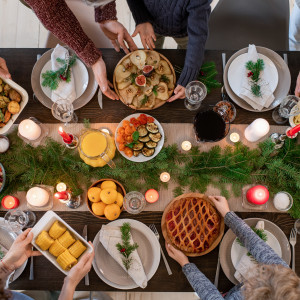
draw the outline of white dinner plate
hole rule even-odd
[[[244,53],[235,58],[230,65],[228,69],[228,81],[231,88],[236,95],[239,96],[242,85],[244,79],[245,65],[248,59],[248,53]],[[259,58],[263,59],[265,66],[264,71],[264,76],[265,80],[269,83],[271,91],[274,92],[278,84],[278,72],[274,63],[266,56],[260,53],[258,53]]]
[[[237,266],[244,254],[245,254],[249,251],[246,248],[241,246],[237,241],[237,239],[235,239],[232,245],[231,250],[231,259],[234,267],[236,268]],[[281,258],[282,256],[282,252],[281,247],[276,237],[270,232],[266,230],[264,230],[267,236],[267,240],[266,242]]]
[[[80,97],[85,91],[87,87],[89,80],[89,75],[86,66],[78,59],[76,59],[76,63],[73,65],[72,69],[75,82],[76,95],[76,99],[74,101]],[[44,66],[42,69],[40,77],[40,82],[41,88],[45,95],[51,99],[52,90],[48,87],[44,87],[42,84],[43,81],[42,74],[49,70],[51,70],[51,60],[49,60]]]
[[[21,231],[16,234],[7,228],[4,223],[4,218],[0,217],[0,245],[6,249],[9,250],[14,241],[17,237],[17,234],[19,235],[23,232]],[[26,260],[23,265],[19,268],[15,270],[15,272],[12,276],[11,278],[11,282],[15,281],[22,273],[24,270],[26,266],[28,260]]]
[[[121,121],[118,126],[115,133],[115,142],[117,146],[118,151],[120,152],[122,156],[131,161],[136,162],[145,162],[150,160],[154,158],[161,150],[164,144],[164,140],[165,136],[164,137],[164,132],[163,128],[159,122],[154,118],[154,122],[158,127],[160,134],[161,132],[162,137],[160,141],[158,142],[157,146],[153,155],[149,157],[147,157],[142,154],[136,157],[134,156],[130,157],[126,156],[124,152],[119,150],[119,143],[117,142],[118,130],[122,125],[123,121],[126,120],[130,121],[131,118],[137,118],[142,114],[140,113],[136,113],[128,116]],[[145,114],[148,117],[152,117],[151,115]]]
[[[117,226],[122,226],[126,222],[130,223],[132,238],[139,246],[137,250],[144,268],[148,282],[156,272],[160,262],[160,246],[158,240],[148,226],[138,221],[131,219],[120,219],[109,223],[108,225]],[[137,288],[138,286],[116,261],[112,257],[101,244],[99,239],[100,235],[100,230],[94,239],[93,243],[95,250],[95,257],[93,261],[93,266],[95,271],[100,278],[102,280],[107,284],[115,288],[125,290]]]

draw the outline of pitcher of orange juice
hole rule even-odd
[[[94,129],[89,129],[83,133],[80,137],[79,144],[79,153],[82,160],[87,164],[94,167],[102,167],[108,164],[111,168],[115,168],[115,164],[112,160],[115,155],[116,148],[114,140],[109,134],[100,130]]]

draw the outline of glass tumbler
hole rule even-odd
[[[207,94],[207,89],[205,85],[202,82],[198,81],[192,81],[186,86],[185,95],[186,97],[184,101],[185,106],[188,110],[193,111],[199,109],[201,105],[202,101],[203,101]]]

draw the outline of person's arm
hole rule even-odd
[[[234,212],[230,211],[225,216],[224,220],[226,225],[230,227],[231,229],[245,246],[247,249],[256,260],[257,262],[265,264],[280,264],[286,267],[289,267],[284,260],[281,259],[268,244],[263,241],[244,221],[237,216]]]
[[[223,298],[218,290],[196,266],[195,264],[189,262],[188,258],[182,251],[178,250],[169,244],[165,243],[166,249],[170,257],[171,257],[181,265],[183,272],[188,280],[190,284],[195,291],[197,293],[201,300],[219,300],[223,299]]]
[[[115,0],[113,0],[107,4],[103,6],[96,7],[95,10],[95,21],[98,23],[111,20],[117,20],[117,17],[116,4]]]
[[[151,23],[153,20],[153,18],[148,10],[145,5],[143,1],[144,0],[127,0],[128,5],[131,11],[137,27],[140,24],[148,22]]]
[[[257,262],[265,264],[280,264],[286,267],[290,267],[274,252],[274,250],[263,241],[248,225],[233,212],[229,208],[228,203],[225,197],[219,196],[208,196],[213,202],[220,213],[224,218],[225,223],[235,234],[245,246],[252,255],[256,260]]]
[[[11,74],[9,72],[8,68],[4,59],[0,57],[0,76],[4,78],[11,79]]]
[[[188,17],[187,24],[188,42],[187,49],[184,66],[180,76],[178,80],[177,84],[184,87],[190,82],[196,79],[202,64],[204,55],[205,45],[208,33],[208,22],[211,9],[210,6],[210,0],[191,0],[187,7]]]
[[[85,275],[90,271],[92,263],[94,256],[94,251],[91,253],[85,253],[78,263],[73,267],[72,268],[67,276],[64,280],[64,283],[58,300],[72,300],[76,287]],[[89,242],[91,246],[93,246],[91,242]]]

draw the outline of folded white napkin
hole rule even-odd
[[[260,74],[260,79],[258,83],[261,87],[261,96],[259,97],[254,96],[251,91],[251,78],[247,77],[248,71],[244,65],[243,70],[243,78],[239,96],[255,109],[261,111],[264,107],[268,108],[271,105],[275,98],[272,92],[268,81],[263,70]],[[249,45],[248,50],[248,54],[247,59],[245,63],[250,60],[255,63],[259,58],[255,45]]]
[[[131,265],[128,271],[126,269],[123,264],[122,260],[124,257],[119,251],[115,244],[122,243],[121,234],[120,228],[107,225],[102,225],[100,232],[100,241],[104,247],[108,252],[114,259],[128,274],[132,278],[136,284],[142,288],[145,288],[147,285],[147,278],[140,258],[137,251],[133,251],[131,255],[132,261]],[[130,241],[132,245],[134,242],[131,236]]]
[[[71,80],[68,84],[66,81],[61,80],[56,90],[53,90],[52,93],[51,98],[53,102],[57,101],[59,99],[67,99],[73,102],[76,98],[75,82],[72,69],[71,67]],[[54,49],[54,50],[51,55],[51,59],[52,69],[54,71],[56,71],[62,67],[62,64],[61,64],[55,59],[60,58],[65,60],[68,54],[68,50],[60,45],[58,44]]]
[[[246,252],[241,258],[238,264],[237,263],[236,271],[234,275],[234,276],[239,282],[243,282],[254,275],[255,270],[255,266],[257,266],[257,262],[256,261],[252,256],[248,256]],[[255,227],[255,228],[260,229],[264,229],[264,221],[258,221]]]

